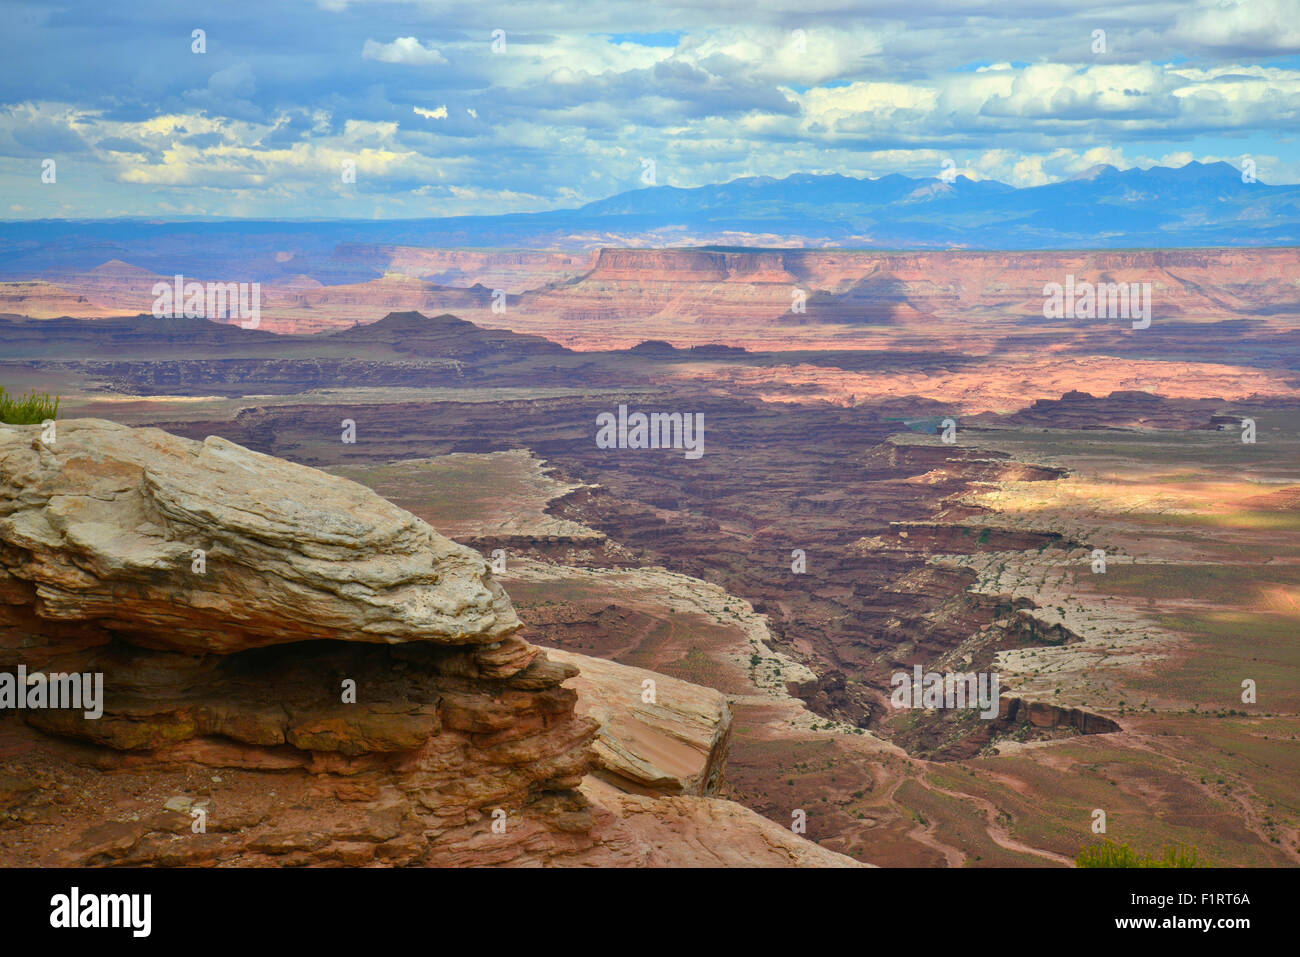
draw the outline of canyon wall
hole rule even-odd
[[[1042,318],[1043,287],[1073,274],[1077,282],[1149,282],[1160,316],[1253,315],[1300,309],[1300,251],[1292,248],[1248,250],[1225,249],[1183,250],[996,252],[957,251],[893,253],[835,250],[602,249],[591,272],[579,278],[524,297],[525,308],[573,320],[657,315],[668,311],[680,318],[720,322],[768,320],[874,324],[933,315],[956,318],[973,309],[997,309],[1013,315]],[[798,286],[810,296],[804,313],[791,312],[792,292]]]
[[[932,335],[942,323],[1002,322],[1002,334],[1028,321],[1043,324],[1044,287],[1072,275],[1077,283],[1150,283],[1150,313],[1161,320],[1264,317],[1300,312],[1300,251],[1295,248],[1000,252],[965,251],[889,252],[830,249],[604,248],[590,255],[515,251],[474,251],[347,245],[318,275],[271,276],[263,283],[260,328],[289,333],[313,333],[373,321],[394,310],[451,311],[476,322],[541,333],[561,342],[586,348],[632,345],[641,338],[688,339],[698,326],[748,327],[750,336],[774,327],[784,337],[795,326],[925,328]],[[112,260],[85,272],[0,284],[0,313],[38,317],[119,315],[151,311],[153,283],[173,278]],[[225,264],[221,281],[247,280],[261,273],[259,262]],[[213,280],[211,274],[186,280]]]

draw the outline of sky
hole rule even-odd
[[[693,187],[748,176],[800,173],[939,176],[948,160],[958,173],[1026,187],[1056,181],[1100,163],[1126,168],[1252,158],[1261,183],[1300,183],[1300,0],[990,0],[707,0],[510,3],[403,0],[227,0],[223,2],[0,0],[0,219],[145,217],[370,218],[487,215],[571,207],[648,184]]]

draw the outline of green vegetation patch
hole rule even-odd
[[[19,398],[11,396],[0,386],[0,422],[11,424],[40,424],[45,421],[56,419],[60,401],[58,397],[52,397],[47,393],[39,393],[33,392],[26,396]]]
[[[1105,841],[1082,848],[1076,858],[1077,866],[1083,868],[1194,868],[1199,866],[1197,848],[1184,845],[1165,846],[1159,858],[1150,854],[1139,854],[1126,844]]]

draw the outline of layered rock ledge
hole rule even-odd
[[[725,696],[719,692],[647,670],[556,649],[546,649],[550,660],[573,666],[578,674],[565,684],[578,693],[578,712],[600,723],[594,747],[599,774],[624,792],[648,795],[713,795],[722,783],[732,715]]]
[[[58,674],[103,674],[102,717],[78,707],[43,708],[0,699],[0,863],[224,865],[853,864],[731,803],[704,797],[722,776],[729,713],[720,695],[660,675],[660,707],[633,709],[644,676],[636,669],[588,659],[553,660],[521,638],[513,606],[481,557],[360,485],[213,438],[200,442],[98,420],[59,421],[52,442],[39,426],[0,426],[0,671],[52,684]],[[709,845],[708,832],[725,836],[725,856]]]

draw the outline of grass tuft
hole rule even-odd
[[[56,419],[60,400],[57,396],[52,398],[48,393],[38,394],[33,391],[30,395],[19,398],[8,395],[2,386],[0,388],[0,422],[11,424],[40,424],[45,421]]]

